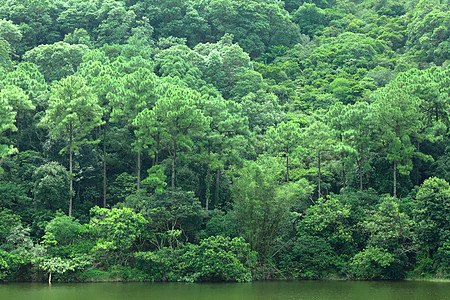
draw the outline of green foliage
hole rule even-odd
[[[32,179],[34,183],[32,190],[34,200],[36,205],[54,211],[66,208],[66,203],[68,196],[69,175],[66,169],[56,162],[49,162],[51,163],[44,164],[35,169]]]
[[[367,245],[365,249],[361,251],[353,257],[351,265],[353,275],[362,279],[400,279],[406,276],[404,271],[407,267],[407,255],[415,253],[416,249],[414,242],[414,238],[413,229],[415,224],[407,215],[399,210],[399,205],[394,198],[387,197],[380,203],[375,211],[367,212],[370,214],[361,225],[363,230],[368,236]]]
[[[28,196],[27,191],[28,189],[24,185],[9,181],[0,181],[0,207],[7,208],[15,210],[18,214],[20,211],[21,215],[25,210],[32,208],[30,207],[32,200]]]
[[[282,122],[278,124],[276,128],[271,128],[266,132],[267,140],[267,147],[279,155],[286,158],[286,182],[289,182],[289,168],[290,170],[289,160],[290,156],[293,156],[298,150],[299,144],[300,146],[301,132],[300,128],[297,123],[289,122]]]
[[[0,249],[0,281],[11,281],[15,280],[19,281],[24,280],[29,280],[29,275],[30,258],[21,254],[13,254],[10,252],[5,251]]]
[[[252,250],[258,252],[262,260],[274,250],[271,247],[276,239],[280,234],[278,231],[280,224],[286,216],[291,205],[286,198],[276,196],[277,186],[272,174],[267,174],[262,167],[253,162],[247,164],[241,169],[237,171],[232,190],[234,215],[241,235],[249,242]]]
[[[95,127],[101,125],[101,119],[102,111],[97,98],[86,84],[82,77],[70,76],[56,83],[52,89],[52,95],[49,102],[49,106],[44,117],[41,121],[42,127],[48,128],[51,137],[56,138],[61,136],[68,137],[73,143],[69,145],[68,150],[72,151],[77,149],[81,145],[86,142],[84,138]]]
[[[293,248],[289,259],[292,266],[289,271],[292,272],[292,275],[297,278],[314,279],[326,278],[335,267],[336,259],[334,256],[330,243],[321,237],[309,235],[303,235],[295,239]]]
[[[121,202],[125,200],[125,198],[133,193],[136,189],[136,177],[125,172],[120,174],[119,174],[109,188],[110,190],[111,196],[114,200],[113,203]]]
[[[148,177],[143,180],[142,183],[146,185],[151,189],[155,191],[155,193],[163,193],[164,189],[167,185],[166,180],[166,175],[164,174],[164,170],[162,166],[158,165],[157,165],[147,170],[148,174]]]
[[[448,33],[449,27],[449,21],[450,15],[448,10],[442,10],[437,7],[433,9],[424,9],[420,7],[412,17],[407,29],[408,43],[411,53],[415,56],[428,62],[433,62],[439,65],[450,58],[450,37]]]
[[[7,89],[2,89],[0,92],[0,134],[3,134],[6,130],[14,131],[18,129],[14,126],[14,122],[16,113],[13,109],[13,107],[9,101],[10,97],[10,92],[12,92]],[[10,154],[14,153],[14,148],[10,145],[5,145],[0,143],[0,163],[3,157]],[[0,165],[0,175],[2,170]]]
[[[234,281],[279,277],[306,278],[395,279],[410,276],[447,278],[449,273],[448,183],[450,179],[449,102],[449,9],[447,0],[301,0],[145,0],[64,1],[60,0],[0,0],[0,281],[41,280],[46,273],[56,281],[113,280]],[[66,209],[69,198],[69,217],[57,211]],[[113,209],[91,208],[98,204]]]
[[[212,281],[224,281],[247,282],[252,281],[253,276],[252,272],[256,265],[256,253],[250,250],[249,244],[245,242],[243,238],[233,238],[218,236],[212,236],[208,238],[201,240],[198,245],[190,244],[179,250],[175,250],[168,248],[163,248],[154,252],[143,252],[135,253],[140,265],[144,272],[148,272],[153,280],[185,281],[189,282]]]
[[[214,210],[214,214],[211,218],[206,224],[205,235],[209,237],[210,236],[216,236],[221,235],[227,237],[233,238],[238,236],[238,228],[236,223],[235,218],[232,212],[225,213],[220,210]]]
[[[173,249],[178,247],[189,240],[196,241],[199,228],[203,214],[199,200],[194,195],[192,192],[187,192],[177,189],[173,190],[169,189],[161,193],[153,194],[142,210],[142,213],[149,222],[150,228],[152,229],[150,242],[159,250],[167,246]]]
[[[304,218],[299,223],[297,227],[298,232],[309,234],[309,235],[322,237],[329,241],[335,250],[341,251],[353,241],[351,224],[349,224],[350,206],[332,197],[328,197],[325,199],[319,198],[316,203],[306,210]]]
[[[22,39],[22,35],[19,29],[19,27],[12,22],[4,19],[0,19],[0,40],[4,40],[8,43],[4,46],[10,49],[14,54],[16,47],[17,49],[17,43]]]
[[[425,159],[430,158],[419,153],[410,139],[416,136],[419,136],[424,126],[423,121],[423,113],[420,109],[421,101],[418,97],[410,93],[407,74],[401,74],[387,86],[376,91],[372,96],[374,103],[374,109],[379,125],[381,138],[385,151],[387,160],[393,164],[393,196],[397,197],[397,169],[400,174],[404,175],[408,175],[413,167],[411,158],[415,155]]]
[[[79,257],[81,255],[87,255],[93,246],[93,242],[89,238],[89,231],[87,227],[82,225],[72,217],[71,217],[58,213],[56,217],[47,224],[45,228],[45,234],[42,239],[43,239],[42,244],[46,246],[49,254],[56,257],[69,258]]]
[[[370,246],[359,253],[353,258],[351,265],[352,271],[355,277],[359,279],[392,279],[383,274],[388,267],[396,260],[386,249],[377,247]]]
[[[308,3],[304,2],[298,9],[292,13],[291,17],[294,22],[298,24],[300,28],[302,33],[307,35],[312,36],[318,31],[322,30],[326,26],[327,26],[330,20],[325,11],[319,7],[318,7],[313,3]]]
[[[28,62],[36,64],[39,70],[44,76],[47,82],[51,82],[55,80],[59,80],[67,76],[74,74],[82,61],[82,57],[88,50],[87,46],[82,44],[76,45],[71,45],[64,42],[60,42],[50,45],[41,45],[25,53],[23,59]]]
[[[438,271],[445,277],[449,272],[448,256],[449,224],[449,208],[450,186],[448,182],[442,179],[433,177],[424,181],[416,195],[414,211],[414,216],[417,223],[417,232],[418,242],[421,247],[422,259],[419,261],[422,266],[428,258],[431,265],[426,269],[418,267],[416,271],[419,275],[430,274],[434,275]]]
[[[92,250],[92,254],[95,260],[106,266],[118,264],[122,264],[126,265],[131,253],[129,252],[131,247],[135,246],[136,241],[142,233],[142,228],[147,222],[141,214],[133,212],[130,208],[116,208],[110,209],[95,207],[90,210],[92,216],[89,225],[96,243]]]
[[[6,240],[7,237],[12,229],[17,226],[20,225],[20,217],[17,215],[13,214],[13,212],[9,209],[5,208],[1,207],[3,208],[0,208],[0,217],[1,215],[0,222],[0,244],[3,244]]]
[[[213,236],[201,241],[199,245],[191,245],[181,259],[186,266],[184,266],[191,271],[182,279],[186,281],[227,281],[248,282],[252,281],[252,270],[256,265],[256,252],[250,250],[249,244],[245,243],[244,238],[236,238],[232,239],[219,236]]]

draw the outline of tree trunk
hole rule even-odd
[[[341,159],[342,175],[341,173],[342,179],[342,185],[345,190],[346,187],[346,178],[345,163],[344,161],[345,155],[343,151],[341,154]],[[344,143],[343,135],[341,133],[340,136],[340,142],[343,143]],[[340,130],[342,130],[341,128]]]
[[[99,138],[100,127],[97,127],[96,130],[96,135],[95,140],[97,141]],[[96,143],[96,154],[98,158],[99,156],[99,145],[100,144]]]
[[[72,174],[73,170],[72,171],[73,159],[73,152],[72,145],[73,141],[72,130],[72,125],[70,125],[69,134],[69,179],[70,177],[69,184],[69,216],[72,216],[72,204],[73,198],[72,200],[73,190],[73,178]]]
[[[318,160],[318,198],[321,198],[322,194],[321,196],[321,158],[320,153],[319,151]]]
[[[20,161],[20,126],[20,111],[21,110],[17,111],[16,119],[17,127],[17,139],[16,143],[17,153],[17,166],[19,169]]]
[[[171,187],[173,191],[175,188],[175,162],[177,154],[177,144],[178,143],[174,142],[174,147],[172,157],[172,170]]]
[[[393,173],[393,197],[397,198],[397,162],[394,162]]]
[[[289,157],[287,152],[286,155],[286,181],[289,185]]]
[[[137,179],[137,190],[141,189],[140,188],[140,184],[141,178],[140,179],[141,173],[141,154],[140,149],[137,153],[136,171]]]
[[[360,189],[361,193],[363,190],[363,152],[364,150],[363,145],[360,145],[360,158],[358,162],[359,173]]]
[[[215,196],[214,205],[218,205],[217,204],[219,201],[219,190],[220,174],[220,168],[217,168],[216,175],[216,179],[215,192]]]
[[[106,163],[107,156],[106,149],[106,133],[108,124],[108,120],[104,126],[103,135],[103,208],[106,208],[107,197],[106,193],[107,189],[107,182]]]
[[[160,142],[160,138],[158,134],[157,143],[155,157],[155,164],[153,165],[158,165],[159,163],[159,158]]]
[[[342,160],[342,165],[341,163],[342,169],[342,185],[345,190],[346,187],[346,179],[345,164],[343,158]]]
[[[207,173],[205,177],[206,181],[205,202],[205,211],[207,212],[209,209],[209,205],[211,194],[210,190],[211,188],[211,183],[212,179],[211,177],[209,165],[207,167]]]
[[[50,269],[49,274],[48,282],[50,286],[52,283],[52,272]]]

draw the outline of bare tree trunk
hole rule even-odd
[[[206,184],[205,201],[205,211],[207,212],[209,209],[209,205],[211,193],[210,191],[211,185],[211,178],[210,169],[208,165],[206,179]]]
[[[173,191],[175,188],[175,164],[177,153],[177,145],[175,141],[174,146],[174,151],[172,155],[172,170],[171,187]]]
[[[73,152],[72,145],[73,141],[72,132],[72,126],[71,124],[69,131],[69,179],[70,177],[69,186],[69,216],[72,216],[72,208],[73,198],[72,200],[73,194],[73,174],[72,176],[73,171],[72,167],[73,163]]]
[[[397,197],[397,162],[394,162],[393,173],[393,197]]]
[[[216,206],[219,201],[219,190],[220,174],[220,168],[217,168],[216,174],[216,178],[215,193],[215,203],[214,203]]]
[[[17,153],[17,166],[19,169],[20,163],[20,129],[21,131],[20,124],[20,111],[18,111],[16,116],[17,128],[17,139],[16,143]]]
[[[137,153],[136,173],[137,177],[137,190],[141,189],[140,188],[141,174],[141,154],[140,149]]]
[[[160,143],[160,138],[158,134],[157,143],[155,157],[155,164],[153,165],[158,165],[159,163],[159,159]]]
[[[343,158],[342,160],[342,176],[341,174],[342,178],[342,185],[345,190],[346,187],[346,177],[345,166]]]
[[[289,185],[289,157],[287,153],[286,154],[286,181]]]
[[[107,192],[106,194],[107,188],[107,182],[106,163],[107,156],[106,149],[106,134],[108,123],[107,121],[105,125],[104,124],[103,137],[103,207],[106,208],[107,196]]]
[[[320,153],[319,151],[318,160],[318,198],[321,198],[322,194],[321,196],[321,158]]]
[[[361,191],[363,191],[363,154],[364,150],[363,145],[360,145],[360,158],[358,162],[359,172],[360,190]]]
[[[49,273],[49,277],[48,282],[50,286],[52,283],[52,272],[50,269]]]
[[[97,127],[96,130],[96,135],[95,140],[97,141],[99,138],[100,127]],[[96,143],[96,154],[98,158],[99,156],[99,145],[100,144]]]

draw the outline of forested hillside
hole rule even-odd
[[[0,0],[0,281],[91,281],[114,280],[193,281],[247,281],[275,278],[321,279],[326,278],[363,279],[450,278],[450,0],[73,0]]]

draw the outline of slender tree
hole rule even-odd
[[[5,97],[7,97],[7,101],[16,113],[15,121],[17,130],[16,146],[17,152],[17,161],[19,164],[20,158],[20,145],[21,123],[21,118],[27,111],[35,109],[35,107],[29,98],[20,87],[14,86],[7,86],[2,92]]]
[[[69,172],[70,176],[69,187],[70,196],[69,197],[69,216],[73,215],[72,214],[73,184],[73,154],[80,146],[89,142],[87,138],[88,134],[96,127],[102,125],[102,110],[98,103],[97,97],[93,94],[91,89],[86,85],[83,78],[75,76],[69,76],[53,86],[48,108],[45,115],[39,124],[43,127],[48,128],[50,137],[55,138],[63,137],[68,141],[66,146],[60,151],[69,153]]]
[[[137,116],[133,124],[145,130],[152,128],[153,133],[157,128],[161,137],[161,144],[168,149],[171,162],[171,188],[175,189],[176,167],[176,161],[181,150],[191,148],[193,144],[192,138],[196,135],[202,134],[205,129],[207,119],[196,105],[198,98],[202,96],[197,92],[177,86],[168,86],[164,84],[158,87],[160,97],[152,110],[146,109]],[[144,142],[148,144],[154,144],[155,141],[151,134],[147,134],[138,130],[137,135],[150,137]]]
[[[133,123],[138,114],[147,108],[151,108],[155,105],[156,97],[154,89],[158,79],[156,75],[149,70],[144,68],[139,68],[138,70],[130,74],[124,76],[118,89],[117,97],[113,98],[112,101],[113,106],[112,117],[115,120],[122,119],[129,127],[134,127]],[[136,139],[136,143],[134,143],[134,151],[136,151],[136,163],[137,189],[140,189],[141,175],[141,158],[142,145],[139,139]]]
[[[5,90],[1,90],[0,93],[0,135],[9,130],[14,131],[18,129],[14,126],[14,122],[16,113],[13,108],[8,101],[10,97],[9,95],[9,91]],[[0,144],[0,159],[14,152],[15,149],[10,145]],[[4,171],[0,166],[0,174]]]
[[[335,142],[331,131],[327,125],[321,121],[316,120],[308,126],[303,132],[303,137],[302,141],[304,144],[304,148],[310,151],[310,155],[313,160],[316,160],[317,166],[317,184],[318,198],[323,197],[322,190],[322,178],[324,158],[332,150],[332,146]]]
[[[272,127],[266,132],[268,147],[276,153],[280,155],[286,159],[286,182],[289,183],[290,179],[289,175],[290,163],[289,158],[293,155],[295,151],[299,146],[301,138],[301,129],[299,125],[293,122],[282,122],[278,124],[277,123],[277,127]]]
[[[374,108],[378,123],[380,134],[380,139],[383,144],[383,148],[386,154],[386,159],[393,165],[393,196],[397,197],[397,174],[408,175],[412,169],[412,157],[415,155],[421,155],[411,141],[411,137],[420,132],[423,126],[423,115],[420,110],[421,100],[410,93],[410,85],[400,76],[387,86],[376,91],[372,96],[374,103]]]

